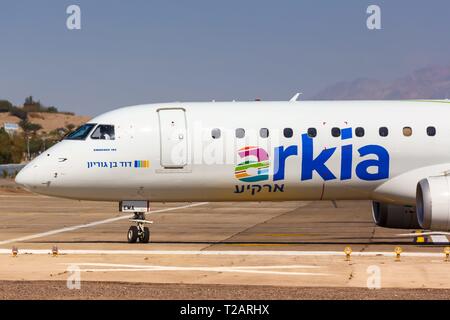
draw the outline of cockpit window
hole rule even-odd
[[[114,140],[115,138],[115,133],[114,126],[112,125],[98,125],[96,129],[94,131],[91,136],[92,139],[101,140]]]
[[[86,138],[92,130],[96,125],[97,124],[85,124],[77,129],[73,132],[68,135],[65,139],[66,140],[85,140]]]

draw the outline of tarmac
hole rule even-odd
[[[153,203],[147,219],[155,221],[151,226],[151,244],[128,244],[125,238],[130,225],[129,216],[119,213],[117,203],[75,201],[35,195],[21,189],[9,180],[0,181],[0,299],[128,299],[130,290],[138,291],[140,299],[423,299],[448,299],[450,295],[450,265],[443,251],[448,243],[415,243],[415,239],[398,236],[412,231],[375,227],[371,217],[370,203],[366,201],[308,202]],[[346,246],[352,249],[349,257],[343,252]],[[400,246],[402,251],[399,257],[393,251]],[[13,256],[13,248],[17,248],[17,256]]]

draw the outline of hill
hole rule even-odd
[[[422,68],[415,71],[410,75],[390,81],[384,81],[376,79],[361,78],[351,81],[346,81],[337,83],[326,88],[314,96],[312,100],[325,100],[329,99],[336,100],[356,100],[360,99],[379,100],[420,99],[445,99],[449,97],[450,93],[450,66],[429,66],[431,67]]]
[[[90,117],[84,116],[73,115],[62,113],[51,113],[29,112],[28,117],[29,122],[41,125],[42,129],[37,132],[43,134],[61,128],[65,128],[69,125],[73,125],[77,127],[86,122],[90,120]],[[6,123],[14,123],[19,124],[21,119],[8,113],[0,113],[0,126],[2,126]]]
[[[79,116],[69,112],[60,112],[56,106],[45,106],[39,101],[34,100],[32,96],[25,98],[25,103],[21,106],[16,106],[7,100],[0,100],[0,165],[5,164],[17,164],[29,161],[60,141],[68,134],[81,125],[90,120],[90,117],[83,116]],[[5,126],[5,123],[13,124],[17,124],[19,129],[15,132],[10,132],[11,128]],[[7,170],[3,170],[3,176],[5,177],[12,174]]]

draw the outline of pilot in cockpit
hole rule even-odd
[[[92,135],[93,140],[94,139],[107,140],[113,140],[115,139],[115,135],[114,126],[112,125],[99,125]]]
[[[105,140],[111,140],[111,135],[110,135],[111,133],[107,126],[101,126],[100,129],[100,139]]]

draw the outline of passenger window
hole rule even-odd
[[[293,129],[289,128],[285,128],[283,132],[285,138],[292,138],[293,136]]]
[[[92,139],[99,140],[115,140],[115,133],[114,126],[112,125],[98,125],[96,129],[94,131],[91,136]]]
[[[211,134],[213,139],[219,139],[221,136],[221,130],[217,128],[216,128],[212,130]]]
[[[239,128],[237,129],[236,130],[236,138],[244,138],[245,136],[245,130],[243,128]]]
[[[380,127],[379,130],[379,135],[382,137],[387,137],[389,133],[388,128],[386,127]]]
[[[412,134],[412,128],[410,127],[404,127],[403,130],[403,135],[407,137],[410,137]]]
[[[260,137],[263,138],[268,138],[269,136],[269,130],[266,128],[261,128],[260,131]]]
[[[317,136],[317,130],[314,128],[309,128],[307,131],[309,137],[313,138]]]
[[[436,128],[432,126],[428,127],[427,128],[427,135],[430,136],[435,136],[436,134]]]
[[[355,135],[358,137],[363,137],[365,135],[365,131],[364,128],[360,127],[357,127],[355,130]]]
[[[332,128],[331,132],[333,137],[339,137],[341,135],[341,131],[340,128],[339,128],[336,127]]]
[[[71,133],[66,137],[65,136],[65,140],[85,140],[92,130],[96,125],[97,124],[86,124],[82,126],[78,128],[78,129]]]

